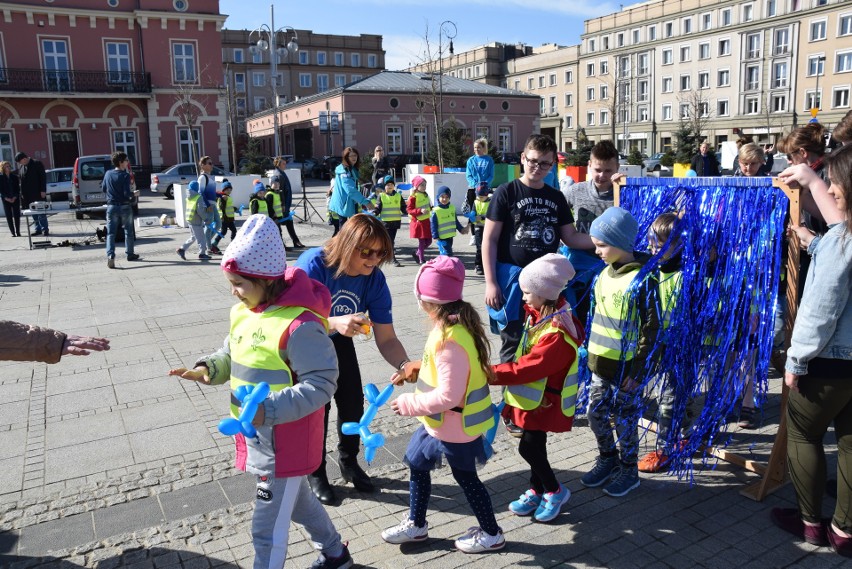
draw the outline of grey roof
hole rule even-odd
[[[383,92],[420,93],[431,88],[431,75],[427,73],[399,71],[384,71],[347,85],[342,88],[344,92]],[[442,89],[444,93],[457,94],[467,94],[489,96],[506,96],[538,98],[538,96],[524,92],[491,85],[475,81],[454,77],[445,74],[443,78]]]

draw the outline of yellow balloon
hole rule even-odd
[[[819,109],[815,107],[814,107],[810,109],[810,112],[811,116],[815,118],[817,116]]]

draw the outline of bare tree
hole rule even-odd
[[[180,125],[187,128],[189,137],[191,158],[197,169],[200,158],[197,154],[197,150],[194,130],[199,118],[210,102],[211,95],[206,93],[199,93],[202,89],[214,87],[218,90],[220,86],[209,84],[213,82],[209,80],[207,86],[202,85],[203,78],[207,75],[208,65],[199,72],[199,81],[177,83],[174,97],[177,104],[175,111]]]
[[[760,110],[761,122],[766,128],[767,135],[771,144],[775,144],[775,140],[772,140],[772,134],[773,130],[777,130],[781,134],[783,134],[784,121],[782,117],[777,116],[773,113],[772,104],[772,98],[770,92],[764,92],[761,98],[760,105]]]
[[[707,129],[713,117],[713,112],[710,106],[710,102],[702,89],[693,89],[678,96],[678,100],[680,108],[679,113],[681,121],[689,127],[691,133],[698,142],[707,137],[703,134]]]
[[[444,127],[442,123],[442,82],[441,73],[442,69],[441,54],[434,46],[430,37],[430,29],[427,21],[423,37],[424,50],[417,57],[417,62],[412,68],[416,70],[421,68],[427,77],[421,82],[421,88],[417,100],[421,118],[424,112],[429,112],[434,129],[438,151],[439,167],[443,172],[443,158],[442,143]]]

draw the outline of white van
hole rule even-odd
[[[102,183],[105,173],[114,168],[110,155],[79,156],[74,163],[72,182],[72,195],[71,208],[80,208],[101,206],[106,204],[106,195],[102,187]],[[134,215],[138,215],[138,200],[135,194],[135,180],[131,170],[131,189],[134,193],[131,202]],[[84,211],[75,212],[77,219],[83,219]]]

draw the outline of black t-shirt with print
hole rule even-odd
[[[540,189],[530,188],[517,179],[497,187],[491,199],[486,218],[503,224],[497,247],[497,262],[508,263],[523,267],[547,253],[557,253],[560,242],[562,226],[573,224],[574,219],[563,193],[547,185]]]

